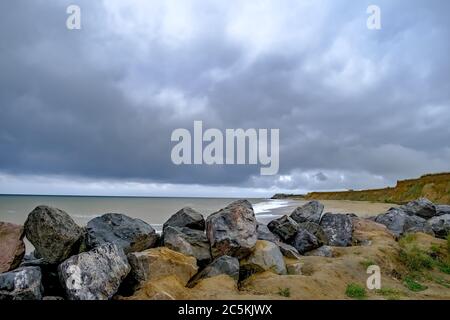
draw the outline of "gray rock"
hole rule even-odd
[[[24,226],[27,239],[31,242],[40,256],[45,260],[50,263],[56,264],[66,259],[71,255],[80,251],[81,239],[83,233],[83,229],[77,225],[67,213],[59,209],[46,206],[38,206],[29,214]]]
[[[402,209],[398,208],[392,208],[386,213],[380,215],[376,217],[375,222],[380,223],[386,226],[397,238],[401,236],[406,233],[419,232],[428,233],[426,234],[435,235],[431,227],[426,220],[418,216],[406,214]]]
[[[257,232],[258,240],[264,240],[274,242],[282,241],[281,240],[278,236],[271,232],[267,226],[267,225],[260,223],[258,223],[257,228]]]
[[[211,263],[193,277],[189,282],[187,286],[191,288],[195,286],[199,282],[204,279],[224,274],[229,276],[238,282],[239,276],[239,259],[225,255],[217,258]]]
[[[332,246],[352,246],[352,241],[353,223],[351,217],[345,214],[339,214],[325,213],[322,217],[320,224],[328,239],[328,244]]]
[[[319,223],[324,209],[324,205],[317,201],[310,201],[304,205],[295,209],[291,214],[290,217],[295,221],[298,223],[302,223],[304,222],[311,221],[309,222]]]
[[[65,291],[61,284],[59,280],[58,271],[58,265],[49,263],[42,258],[35,258],[34,254],[30,254],[20,265],[22,267],[38,267],[40,270],[42,275],[41,277],[41,281],[43,289],[43,296],[61,296],[65,295]]]
[[[426,219],[422,218],[418,216],[410,216],[409,219],[406,219],[406,222],[404,227],[405,229],[404,233],[415,232],[420,232],[428,234],[432,236],[435,236],[434,232],[431,226]]]
[[[126,254],[132,252],[142,251],[155,246],[158,237],[154,229],[147,223],[139,219],[135,219],[122,214],[114,213],[108,213],[90,220],[87,225],[87,244],[89,249],[91,249],[102,245],[106,243],[114,243],[120,248],[122,248]]]
[[[287,273],[286,267],[283,256],[278,246],[272,242],[263,240],[258,240],[254,250],[248,257],[240,261],[240,279],[241,281],[246,278],[253,274],[258,272],[271,271],[277,274],[283,275]]]
[[[434,217],[428,220],[428,223],[431,227],[436,236],[436,237],[445,239],[447,237],[450,232],[450,214],[445,214],[443,215]]]
[[[450,214],[450,205],[436,205],[436,208],[437,216],[445,215],[446,214]]]
[[[288,242],[295,236],[298,230],[298,224],[292,219],[286,215],[274,220],[273,220],[267,225],[270,231],[279,236],[283,241]]]
[[[186,227],[192,229],[201,230],[205,230],[205,220],[203,215],[189,207],[185,207],[174,214],[164,223],[163,228],[164,229],[169,226],[176,227]]]
[[[293,259],[300,259],[301,256],[297,249],[290,245],[282,242],[276,242],[283,256]]]
[[[0,300],[41,300],[42,298],[41,271],[38,267],[22,267],[12,271],[0,274]]]
[[[305,253],[306,256],[312,256],[329,257],[333,257],[333,252],[332,247],[328,246],[323,246],[316,249]]]
[[[293,239],[291,243],[293,247],[297,249],[300,254],[302,254],[320,247],[320,245],[319,241],[313,234],[308,231],[304,229],[300,229],[297,233]]]
[[[211,244],[211,250],[213,258],[223,255],[233,256],[239,258],[243,258],[252,252],[257,240],[257,223],[252,206],[247,200],[239,200],[232,203],[225,208],[207,217],[206,224],[206,230],[207,236]]]
[[[164,229],[163,236],[163,245],[173,250],[196,258],[199,266],[204,266],[211,262],[211,253],[209,241],[204,231],[191,229],[186,227],[182,228],[168,226]]]
[[[374,220],[376,222],[385,225],[396,237],[400,237],[404,232],[406,220],[410,218],[403,210],[396,208],[391,208],[387,213],[376,216]]]
[[[427,219],[429,219],[437,215],[437,212],[436,207],[432,202],[425,198],[420,198],[418,199],[410,202],[405,205],[401,206],[400,209],[404,211],[406,214],[410,215],[414,215]]]
[[[73,300],[103,300],[110,299],[117,291],[122,281],[130,271],[130,266],[122,249],[115,244],[111,243],[106,243],[91,250],[72,257],[61,263],[58,268],[58,272],[61,283],[65,289],[68,299]]]
[[[318,224],[313,222],[305,222],[299,224],[299,229],[303,229],[306,230],[315,236],[319,242],[319,245],[324,245],[328,244],[328,238],[322,227]]]

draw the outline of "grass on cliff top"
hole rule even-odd
[[[367,296],[365,288],[358,284],[354,283],[351,283],[347,285],[347,287],[345,293],[348,297],[355,299],[365,299]]]

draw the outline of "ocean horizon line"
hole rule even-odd
[[[122,195],[68,195],[46,194],[19,194],[21,193],[16,194],[10,193],[12,194],[6,194],[0,193],[0,197],[5,196],[23,196],[46,197],[72,197],[76,198],[79,197],[102,198],[172,198],[181,199],[185,198],[206,199],[270,199],[270,197],[234,197],[230,196],[226,197],[217,196],[219,197],[209,196],[144,196]]]

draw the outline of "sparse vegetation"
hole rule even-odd
[[[429,270],[433,268],[434,262],[433,258],[424,251],[420,249],[415,245],[411,245],[413,246],[402,248],[400,251],[399,257],[401,262],[412,272],[421,272],[424,270]]]
[[[436,276],[432,278],[432,282],[433,281],[438,284],[445,287],[445,288],[449,288],[450,290],[450,282],[441,277],[437,276]]]
[[[403,279],[404,285],[410,290],[416,292],[422,291],[428,288],[417,281],[421,279],[434,282],[449,289],[450,287],[450,282],[444,278],[436,275],[432,271],[436,269],[443,273],[450,274],[450,259],[448,253],[448,248],[445,248],[445,245],[440,245],[436,243],[432,243],[427,250],[419,248],[417,241],[417,236],[414,234],[408,234],[399,240],[400,249],[399,256],[400,261],[406,266],[408,272]]]
[[[436,267],[442,272],[450,274],[450,265],[449,260],[442,246],[435,244],[431,244],[429,251],[419,248],[417,243],[414,242],[417,240],[415,234],[409,234],[399,239],[399,244],[401,248],[399,255],[400,260],[407,268],[412,273],[422,273],[427,270],[430,270]]]
[[[418,292],[423,291],[427,289],[427,286],[425,286],[419,283],[409,276],[406,276],[404,280],[404,285],[410,290],[414,292]]]
[[[437,264],[439,270],[444,273],[449,274],[450,274],[450,265],[448,261],[446,262],[442,261],[438,261]]]
[[[399,241],[399,245],[403,247],[407,245],[412,243],[413,242],[417,239],[417,237],[415,233],[408,233],[402,237]]]
[[[365,288],[355,283],[350,283],[352,284],[348,284],[346,289],[345,294],[349,297],[355,299],[365,299],[367,296]]]
[[[446,238],[447,242],[447,251],[450,255],[450,234],[446,236],[448,237]]]
[[[279,288],[278,294],[281,296],[286,297],[290,297],[291,293],[290,292],[290,288]]]
[[[373,265],[376,265],[376,263],[369,259],[367,259],[360,262],[360,264],[365,268],[363,269],[367,269],[369,266]]]

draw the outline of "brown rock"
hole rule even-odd
[[[11,223],[0,222],[0,274],[14,269],[18,267],[22,260],[25,253],[25,245],[23,241],[24,234],[24,230],[23,226],[16,225]]]
[[[130,277],[132,277],[135,283],[139,283],[142,284],[146,282],[153,281],[172,275],[174,275],[184,287],[187,284],[191,277],[195,275],[198,269],[196,259],[191,256],[187,256],[183,254],[164,247],[159,247],[140,252],[129,253],[128,257],[131,268]]]
[[[287,274],[285,262],[282,254],[278,246],[271,242],[262,240],[258,240],[255,247],[254,251],[246,258],[240,261],[240,280],[244,279],[255,273],[260,272],[269,271],[273,272],[277,274]]]

